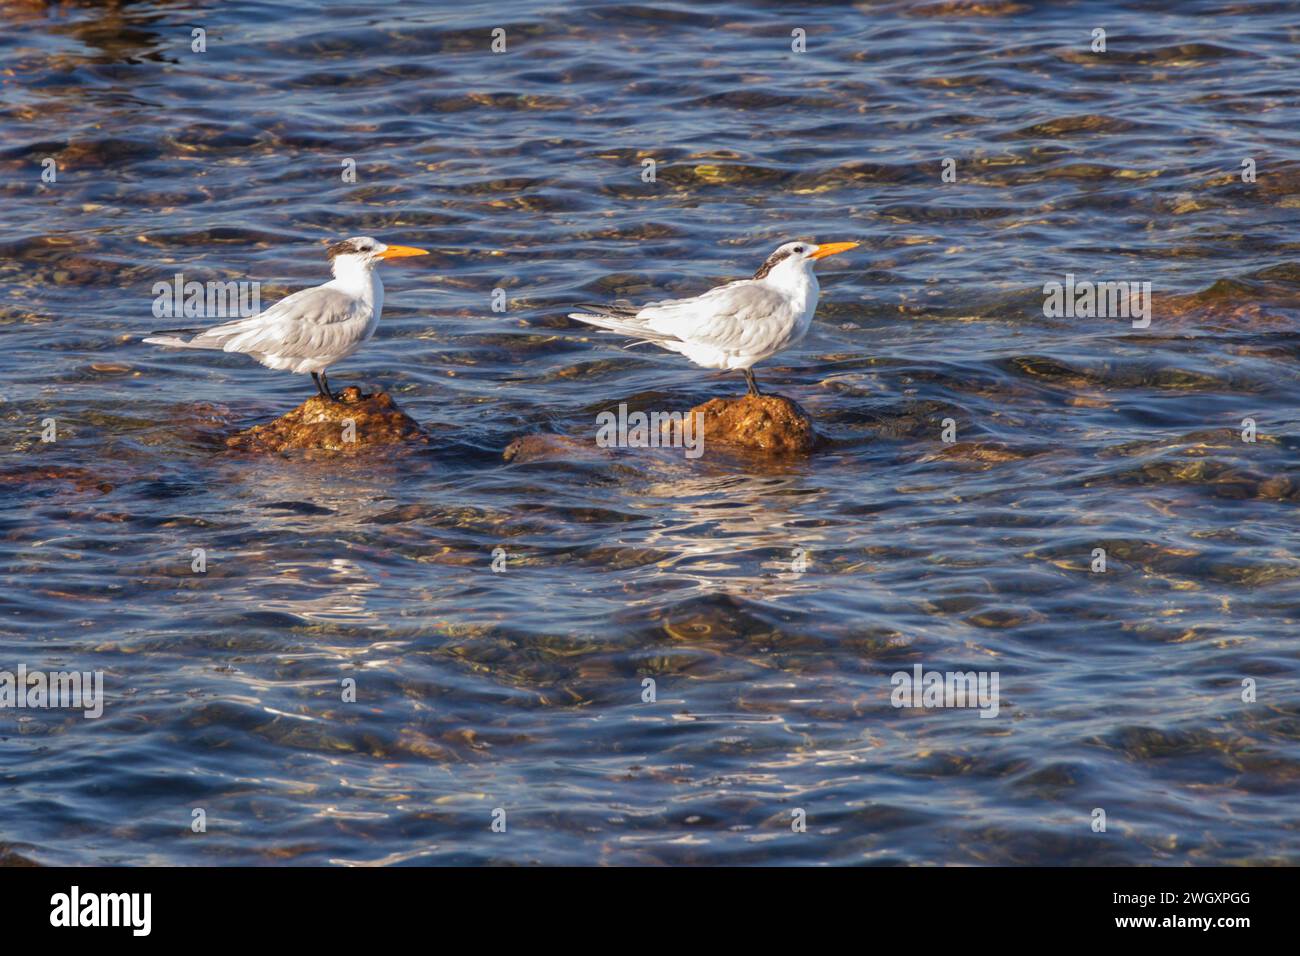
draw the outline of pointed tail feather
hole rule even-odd
[[[599,315],[635,317],[640,308],[620,299],[612,304],[590,303],[578,303],[575,307],[581,310]]]
[[[247,330],[246,320],[242,319],[204,330],[193,329],[161,330],[143,338],[144,343],[181,348],[214,349],[223,349],[227,342],[240,333]],[[188,341],[179,337],[183,335],[193,336]]]
[[[201,335],[187,341],[175,335],[153,335],[143,338],[144,343],[176,348],[223,349],[223,340],[206,339]]]
[[[190,343],[180,336],[197,336],[202,332],[198,329],[175,329],[173,330],[159,330],[142,339],[143,343],[174,347],[190,347]]]
[[[660,345],[666,343],[679,341],[676,337],[658,332],[648,327],[645,320],[637,318],[637,310],[631,308],[613,307],[590,307],[593,311],[580,313],[569,313],[570,318],[607,331],[629,336],[637,340],[633,345],[646,343]]]

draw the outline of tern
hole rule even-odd
[[[310,371],[320,396],[330,401],[340,400],[330,389],[325,370],[354,353],[372,337],[381,316],[384,287],[374,267],[383,260],[429,254],[424,249],[386,244],[370,237],[353,237],[329,246],[328,253],[334,278],[330,282],[289,295],[261,313],[201,331],[175,330],[145,337],[145,343],[182,348],[213,349],[249,355],[268,368],[302,374]],[[193,334],[188,341],[177,336]]]
[[[815,261],[858,247],[858,242],[814,243],[793,240],[778,247],[751,278],[732,282],[695,297],[657,301],[638,307],[619,303],[609,306],[583,306],[589,311],[569,314],[571,318],[608,331],[636,338],[635,344],[649,343],[681,354],[703,368],[743,371],[750,395],[761,396],[751,366],[799,342],[807,333],[818,302],[819,286],[814,270]]]

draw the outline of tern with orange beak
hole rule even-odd
[[[330,282],[289,295],[261,313],[203,331],[179,330],[155,334],[144,339],[145,343],[182,348],[212,349],[249,355],[268,368],[311,374],[320,395],[330,401],[339,400],[330,390],[325,370],[354,353],[372,337],[381,316],[384,287],[374,267],[383,260],[428,254],[425,250],[406,246],[388,245],[369,237],[354,237],[331,245],[328,251],[334,277]],[[193,335],[187,341],[179,335]]]
[[[635,344],[648,343],[682,354],[703,368],[743,371],[750,395],[760,395],[751,366],[799,342],[807,333],[818,302],[819,286],[814,270],[815,261],[858,247],[856,241],[819,244],[794,240],[777,247],[751,279],[740,280],[713,289],[697,297],[658,301],[639,307],[623,304],[591,307],[585,312],[569,314],[571,318],[608,331],[636,338]]]

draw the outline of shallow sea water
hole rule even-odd
[[[292,863],[1263,864],[1300,862],[1298,419],[1299,3],[511,3],[491,8],[419,3],[0,3],[0,488],[0,669],[103,670],[108,704],[96,721],[68,711],[0,710],[0,855],[49,863]],[[753,270],[784,239],[862,241],[822,266],[822,304],[808,339],[756,371],[763,386],[799,401],[833,445],[791,462],[637,449],[519,463],[502,454],[520,436],[552,432],[591,441],[602,409],[680,410],[745,386],[652,350],[627,350],[565,318],[574,302],[693,294]],[[431,445],[362,461],[231,455],[220,437],[287,411],[311,393],[310,382],[234,357],[149,347],[155,281],[260,279],[264,304],[325,277],[324,242],[361,233],[433,252],[385,268],[386,306],[378,335],[331,380],[386,390],[434,436]],[[1152,282],[1152,321],[1044,317],[1043,285],[1066,277]],[[892,673],[924,669],[998,672],[1000,711],[892,708]],[[207,53],[190,52],[192,27],[207,30]],[[1107,53],[1089,51],[1094,27],[1107,29]],[[507,53],[490,52],[492,28],[506,29]],[[790,52],[792,29],[806,29],[807,53]],[[58,183],[41,183],[43,158],[56,160]]]

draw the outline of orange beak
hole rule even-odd
[[[390,259],[406,257],[428,255],[427,251],[419,248],[397,245],[390,245],[378,257],[385,260]]]
[[[810,258],[816,260],[844,252],[860,246],[859,242],[837,242],[833,243],[823,244],[819,246],[817,252],[813,253]]]

